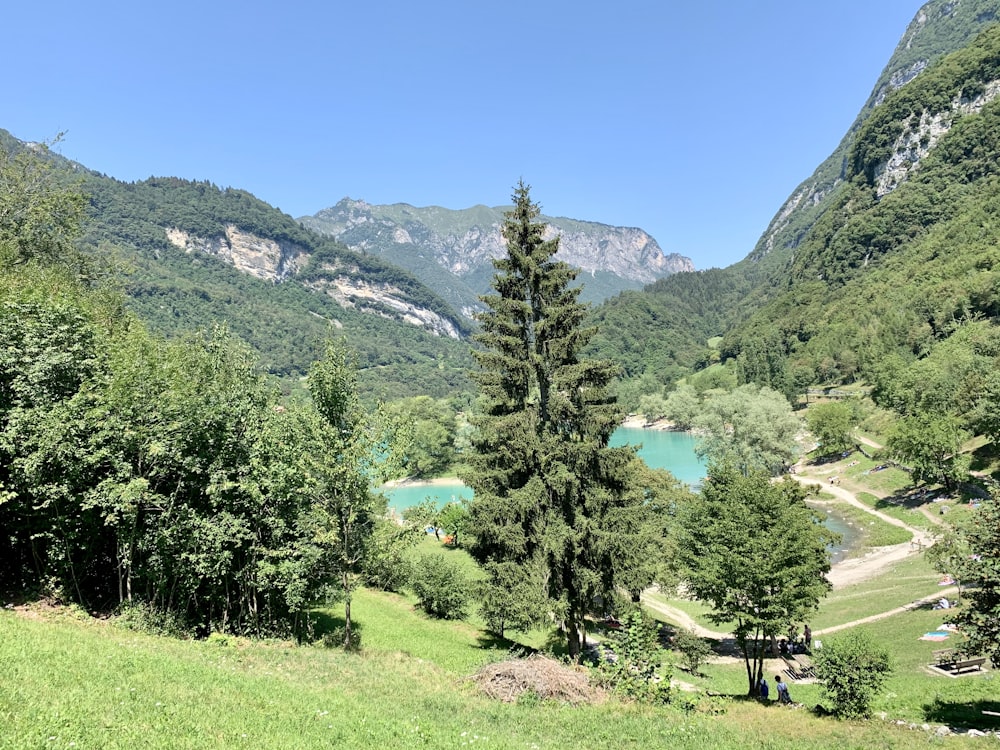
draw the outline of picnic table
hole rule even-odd
[[[789,678],[795,681],[812,680],[817,679],[817,675],[814,667],[808,656],[804,654],[782,657],[785,663],[785,667],[783,671]]]

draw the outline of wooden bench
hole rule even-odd
[[[986,657],[978,657],[975,658],[958,661],[953,662],[950,666],[950,671],[956,672],[960,672],[973,669],[978,670],[982,670],[982,665],[986,662]]]
[[[813,679],[817,678],[813,665],[804,661],[799,661],[792,658],[784,658],[785,668],[783,671],[789,678],[796,681]]]

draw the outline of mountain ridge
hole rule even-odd
[[[332,206],[298,220],[305,226],[332,237],[355,250],[379,255],[406,268],[434,288],[447,291],[455,305],[469,315],[479,308],[478,297],[488,292],[493,271],[492,260],[503,255],[504,245],[500,230],[507,207],[488,207],[480,203],[467,209],[448,209],[437,206],[417,207],[404,203],[378,205],[345,197]],[[597,303],[625,289],[636,289],[672,273],[695,270],[690,259],[675,253],[665,254],[654,238],[640,228],[616,226],[578,219],[543,216],[539,219],[546,224],[546,238],[561,237],[558,257],[581,271],[582,300]]]

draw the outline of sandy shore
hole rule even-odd
[[[651,423],[646,421],[645,417],[638,415],[629,415],[621,426],[627,428],[640,429],[671,430],[675,429],[674,424],[668,420],[660,420]]]
[[[407,487],[453,486],[459,485],[463,485],[462,481],[456,477],[444,477],[425,480],[419,480],[407,477],[402,479],[392,480],[382,485],[380,489],[391,489]]]

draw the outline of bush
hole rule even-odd
[[[423,532],[411,526],[401,526],[387,519],[379,519],[369,540],[365,558],[362,565],[362,576],[367,585],[381,590],[399,592],[408,586],[413,572],[408,553],[419,541]]]
[[[126,629],[153,635],[185,639],[190,638],[193,634],[193,630],[177,612],[160,609],[150,604],[139,601],[123,602],[116,614],[115,621],[117,625]]]
[[[866,630],[856,630],[826,642],[823,648],[815,652],[814,659],[817,674],[827,696],[833,702],[833,714],[842,718],[865,718],[871,716],[871,707],[874,697],[884,684],[892,669],[888,650],[873,642]]]
[[[443,555],[422,555],[417,559],[410,584],[419,604],[427,614],[444,619],[460,619],[465,616],[470,582],[459,565]]]
[[[669,703],[671,694],[669,674],[663,674],[662,655],[658,639],[658,626],[655,620],[636,610],[626,617],[621,630],[609,636],[614,653],[612,658],[599,664],[597,679],[600,684],[637,701],[649,703]]]
[[[699,667],[712,653],[712,649],[708,642],[690,629],[678,630],[673,640],[673,649],[681,655],[683,665],[692,675],[697,675]]]

